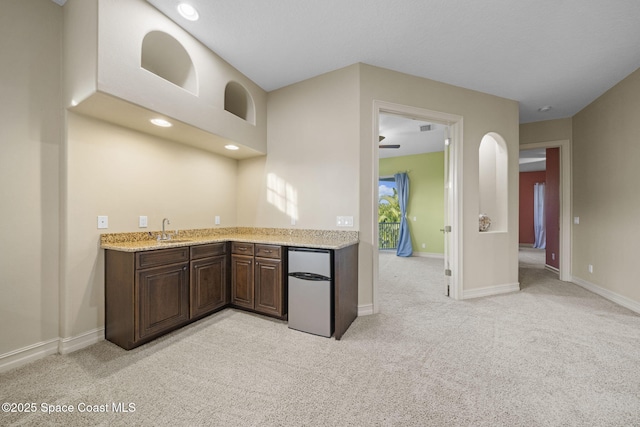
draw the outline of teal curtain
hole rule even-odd
[[[412,245],[407,217],[406,213],[407,209],[409,194],[409,179],[407,173],[398,173],[394,175],[398,194],[399,204],[401,213],[399,237],[397,251],[397,256],[408,257],[412,255]]]

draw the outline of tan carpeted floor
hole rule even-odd
[[[67,356],[56,355],[0,375],[0,401],[37,404],[36,413],[12,414],[0,413],[0,425],[88,425],[347,426],[640,426],[640,316],[572,284],[559,282],[554,274],[538,267],[521,268],[521,292],[466,301],[453,301],[442,295],[442,261],[424,258],[398,258],[391,254],[380,255],[380,314],[358,318],[340,342],[287,329],[285,323],[229,309],[128,353],[106,341]],[[47,414],[42,412],[42,404],[73,405],[76,412]],[[106,405],[108,413],[77,412],[83,405]],[[135,404],[135,412],[113,412],[113,403]]]

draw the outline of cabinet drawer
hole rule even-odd
[[[221,243],[209,244],[203,245],[191,246],[190,251],[191,259],[197,259],[221,255],[226,253],[226,243]]]
[[[254,253],[254,244],[250,243],[234,242],[232,242],[232,254],[251,255],[251,257]]]
[[[189,247],[181,247],[179,248],[175,248],[152,251],[142,252],[136,253],[136,267],[140,269],[157,266],[183,262],[189,261]]]
[[[255,256],[258,257],[266,258],[281,259],[281,246],[274,245],[256,244],[255,247]]]

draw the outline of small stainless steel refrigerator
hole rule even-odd
[[[288,328],[326,337],[331,337],[334,331],[334,309],[332,263],[332,254],[330,250],[290,247],[288,251]]]

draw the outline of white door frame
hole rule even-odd
[[[373,105],[373,143],[376,147],[379,140],[379,116],[381,112],[443,124],[450,126],[450,137],[452,141],[450,147],[449,165],[452,178],[451,187],[452,200],[450,201],[449,218],[445,218],[445,225],[451,225],[451,230],[449,243],[449,262],[451,271],[450,286],[450,297],[454,299],[462,299],[462,237],[463,233],[462,224],[462,158],[463,120],[461,116],[430,110],[382,101],[374,100]],[[377,215],[379,167],[379,154],[378,149],[374,149],[373,162],[373,205],[370,212],[371,218],[373,242],[373,313],[379,312],[378,283],[379,274],[378,223]]]
[[[553,141],[523,144],[520,145],[520,151],[533,149],[546,148],[560,148],[560,176],[561,180],[560,191],[560,237],[559,241],[560,247],[559,280],[568,282],[572,281],[571,270],[571,210],[572,204],[571,199],[572,195],[571,190],[572,186],[571,179],[571,147],[569,139]]]

